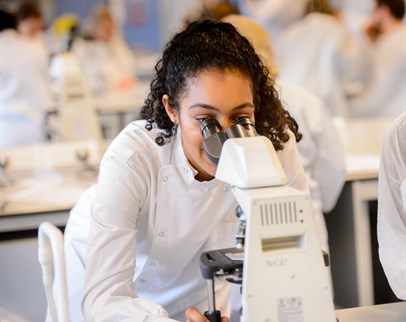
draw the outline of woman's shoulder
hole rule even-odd
[[[406,144],[404,139],[406,136],[406,112],[403,112],[389,124],[385,134],[385,139],[387,144],[397,142],[398,144],[403,146],[403,150],[405,150]]]
[[[106,155],[117,155],[127,160],[132,158],[137,155],[141,155],[146,158],[150,156],[154,157],[158,155],[159,150],[166,148],[172,144],[170,140],[165,146],[159,146],[155,140],[159,131],[156,129],[147,130],[146,125],[148,124],[146,120],[136,120],[127,125],[110,144],[106,152]]]
[[[13,49],[24,50],[29,50],[32,48],[31,41],[27,37],[22,35],[15,30],[13,29],[8,29],[1,32],[0,33],[0,39],[1,45],[6,47],[9,46],[13,46]],[[14,55],[17,53],[14,51],[9,51]],[[28,52],[24,52],[25,55]]]

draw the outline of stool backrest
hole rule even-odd
[[[39,243],[38,252],[38,259],[41,266],[43,283],[47,300],[49,313],[51,317],[52,322],[69,322],[70,320],[68,297],[67,282],[64,249],[64,238],[62,232],[54,225],[48,222],[44,222],[39,226],[38,233],[38,239]]]

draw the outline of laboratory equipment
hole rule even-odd
[[[205,314],[210,321],[220,321],[220,313],[215,306],[214,282],[217,277],[222,277],[233,283],[241,284],[242,305],[241,310],[241,322],[336,322],[328,268],[315,228],[311,201],[308,193],[286,186],[286,177],[272,144],[268,138],[256,134],[255,126],[246,117],[223,132],[219,124],[214,119],[204,120],[201,124],[201,131],[204,138],[203,146],[206,153],[213,162],[218,163],[216,174],[216,178],[230,185],[230,189],[239,205],[235,213],[240,217],[236,237],[236,246],[232,248],[215,250],[201,254],[201,275],[207,280],[209,307]]]
[[[102,139],[102,129],[97,114],[96,106],[93,95],[90,90],[82,71],[77,56],[72,52],[64,52],[54,56],[51,62],[50,71],[50,75],[53,81],[55,100],[59,122],[57,126],[59,134],[59,139],[67,141],[78,140],[86,138],[100,140]]]
[[[10,186],[14,184],[14,179],[9,173],[7,170],[7,167],[9,163],[9,159],[4,154],[4,150],[0,156],[0,187],[5,187]],[[4,201],[2,197],[2,202]]]

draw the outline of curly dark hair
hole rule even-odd
[[[161,59],[157,63],[155,67],[156,73],[151,83],[151,90],[146,99],[140,114],[141,118],[148,120],[146,128],[151,129],[154,122],[158,128],[163,130],[163,136],[168,138],[174,134],[173,129],[174,125],[166,113],[162,100],[164,93],[169,96],[169,102],[172,108],[179,110],[179,101],[187,90],[187,79],[199,76],[201,72],[209,70],[230,71],[238,71],[249,78],[252,82],[252,87],[254,104],[255,126],[258,134],[268,137],[276,150],[283,150],[283,144],[289,140],[289,136],[286,131],[287,127],[293,132],[297,142],[302,138],[298,130],[298,124],[283,107],[275,87],[275,82],[248,40],[238,32],[234,26],[228,23],[205,20],[191,23],[182,31],[176,34],[166,46]],[[163,143],[163,137],[159,143]]]

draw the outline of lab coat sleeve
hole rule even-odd
[[[323,101],[305,89],[288,84],[282,82],[282,99],[287,109],[299,124],[299,130],[304,136],[297,146],[303,167],[309,178],[310,191],[314,202],[318,202],[324,212],[330,211],[334,206],[341,192],[345,179],[345,161],[343,148],[339,137],[335,128],[331,117]]]
[[[309,193],[309,188],[307,178],[300,160],[299,154],[296,141],[294,135],[291,131],[288,131],[290,136],[289,140],[285,143],[283,151],[278,151],[278,156],[285,172],[288,178],[287,185],[302,191]]]
[[[86,321],[106,322],[111,321],[141,321],[166,322],[173,321],[161,306],[146,299],[136,297],[135,280],[134,276],[136,260],[136,241],[137,229],[136,222],[139,211],[147,197],[149,180],[148,173],[153,164],[138,154],[134,155],[129,151],[120,150],[121,154],[116,151],[106,154],[101,163],[99,179],[92,208],[86,265],[84,298],[82,304],[82,308]],[[126,153],[132,156],[127,157]]]
[[[402,186],[404,188],[406,177],[406,144],[405,140],[406,134],[406,114],[404,113],[388,131],[385,137],[383,147],[381,153],[381,159],[379,175],[378,210],[378,218],[377,229],[379,248],[379,257],[385,273],[391,287],[396,296],[401,299],[406,300],[406,210],[404,206],[405,190],[402,197]]]
[[[311,167],[312,171],[312,175],[318,183],[320,189],[322,206],[323,212],[328,212],[332,210],[336,203],[345,182],[345,153],[341,141],[335,128],[331,117],[326,108],[321,100],[315,99],[312,102],[319,105],[312,106],[315,113],[311,116],[307,113],[307,123],[309,126],[312,138],[316,146],[317,154]]]

